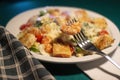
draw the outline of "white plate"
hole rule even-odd
[[[16,35],[20,32],[19,28],[20,26],[28,21],[28,19],[34,15],[38,15],[40,10],[44,10],[42,9],[47,8],[45,7],[43,8],[38,8],[27,11],[20,14],[19,14],[10,20],[6,26],[6,29],[10,31],[14,36],[18,36]],[[59,58],[55,57],[45,56],[34,53],[32,53],[35,58],[45,61],[49,62],[62,63],[74,63],[88,61],[94,60],[98,58],[100,58],[100,56],[98,55],[91,55],[80,58],[80,57],[63,58]],[[86,10],[90,16],[97,17],[102,17],[106,18],[109,28],[111,35],[114,37],[115,41],[112,45],[112,46],[108,48],[103,50],[103,52],[107,53],[108,54],[114,50],[118,45],[120,41],[120,38],[117,36],[120,36],[119,30],[118,29],[116,25],[111,21],[105,17],[95,12],[88,10]],[[81,8],[66,7],[59,7],[56,6],[52,7],[47,7],[49,8],[57,8],[61,10],[74,10],[79,9]]]

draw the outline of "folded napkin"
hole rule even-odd
[[[78,63],[77,66],[82,70],[89,76],[94,80],[120,80],[120,70],[114,66],[111,62],[108,61],[104,58],[99,58],[101,59],[97,59],[97,60],[84,63]],[[114,52],[110,54],[111,58],[120,65],[120,47],[118,47]]]
[[[39,61],[40,60],[35,59],[30,53],[29,50],[25,49],[23,45],[11,34],[3,27],[0,26],[0,80],[55,80],[55,79],[50,73]]]

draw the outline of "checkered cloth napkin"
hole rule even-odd
[[[55,80],[55,79],[47,70],[39,61],[40,60],[35,59],[30,53],[29,50],[25,49],[23,45],[11,34],[3,27],[0,26],[0,80]]]

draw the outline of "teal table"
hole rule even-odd
[[[59,1],[55,0],[0,0],[0,25],[6,26],[6,25],[10,19],[22,12],[32,9],[40,7],[49,6],[65,6],[76,7],[83,8],[97,12],[105,16],[114,22],[118,27],[120,30],[120,8],[119,10],[120,5],[120,1],[118,0],[57,0]],[[74,64],[58,64],[45,62],[41,62],[55,77],[58,80],[91,80],[91,78],[87,75]]]

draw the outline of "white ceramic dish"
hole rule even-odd
[[[38,15],[40,10],[43,10],[45,8],[46,8],[46,7],[44,7],[42,8],[38,8],[27,11],[24,12],[19,14],[11,19],[6,26],[6,29],[10,31],[13,35],[17,37],[17,35],[20,31],[19,27],[23,24],[27,22],[29,18],[33,16],[34,15]],[[64,58],[53,57],[41,55],[37,54],[32,52],[32,53],[34,57],[43,61],[58,63],[74,63],[88,61],[94,60],[101,57],[99,56],[101,55],[91,55],[82,57],[78,57]],[[108,54],[114,50],[118,45],[120,41],[120,38],[117,36],[120,36],[119,30],[118,29],[116,25],[111,21],[107,18],[95,12],[88,10],[86,10],[90,16],[97,17],[104,17],[107,21],[109,28],[111,34],[115,40],[115,41],[112,45],[112,46],[103,50],[103,52],[107,53]],[[79,9],[81,8],[66,7],[59,7],[56,6],[52,7],[48,7],[47,8],[57,8],[61,10],[74,10]]]

